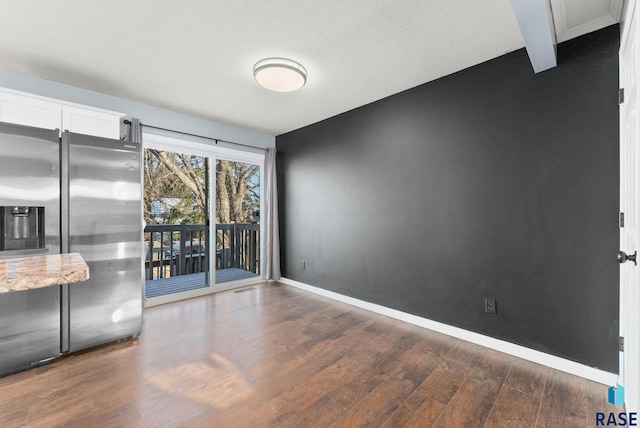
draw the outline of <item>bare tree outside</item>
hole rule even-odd
[[[144,213],[146,224],[172,224],[184,221],[191,223],[204,223],[207,214],[209,162],[208,158],[150,149],[146,149],[144,171],[144,188],[145,194]],[[242,223],[246,222],[259,223],[260,183],[260,167],[256,165],[219,159],[216,163],[216,204],[215,216],[217,224]]]
[[[182,222],[204,224],[208,209],[208,196],[207,187],[209,163],[208,159],[200,156],[195,156],[150,149],[146,149],[144,163],[144,213],[146,224],[176,224]]]
[[[216,167],[217,178],[216,185],[216,219],[218,223],[248,222],[257,223],[259,218],[260,187],[259,176],[259,166],[240,162],[236,162],[224,160],[218,160]]]

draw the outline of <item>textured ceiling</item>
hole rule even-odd
[[[509,0],[352,0],[184,0],[180,1],[158,0],[0,0],[0,67],[76,86],[274,135],[287,132],[502,55],[524,46]],[[259,59],[275,56],[286,57],[302,63],[308,70],[307,86],[295,93],[273,93],[262,88],[253,80],[252,67]],[[611,0],[580,0],[576,7],[587,12],[586,4],[600,5],[594,13],[602,15]],[[565,26],[574,27],[594,18],[565,12]],[[562,0],[562,7],[571,0]]]

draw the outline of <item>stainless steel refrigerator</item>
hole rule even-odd
[[[137,336],[141,331],[143,282],[142,269],[142,224],[141,149],[140,144],[64,132],[60,138],[58,132],[0,123],[0,214],[7,218],[8,226],[4,227],[0,247],[0,259],[66,252],[76,252],[81,254],[89,266],[90,279],[84,282],[34,290],[0,294],[0,375],[21,370],[62,354],[125,338]],[[35,216],[31,224],[24,226],[31,216]],[[28,217],[16,219],[14,213]]]

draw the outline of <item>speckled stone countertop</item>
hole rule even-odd
[[[36,256],[12,259],[0,260],[0,293],[4,293],[16,291],[21,291],[83,281],[89,279],[89,268],[79,253],[75,253],[40,256]]]

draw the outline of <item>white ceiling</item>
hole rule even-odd
[[[296,129],[510,52],[525,46],[508,0],[183,0],[0,0],[0,68],[7,69],[274,135]],[[619,22],[622,0],[551,0],[558,42]],[[303,64],[309,70],[306,87],[295,93],[271,93],[257,85],[251,69],[258,60],[274,56],[287,57]]]

